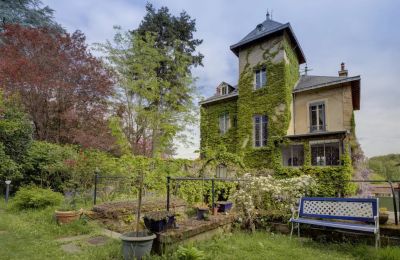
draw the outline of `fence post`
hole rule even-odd
[[[214,214],[214,206],[215,208],[214,197],[215,190],[214,183],[214,177],[212,180],[212,214]]]
[[[397,209],[396,198],[393,186],[391,181],[389,181],[390,186],[391,188],[393,200],[394,211],[395,217],[395,225],[398,225],[398,214]]]
[[[96,168],[94,179],[94,196],[93,201],[94,205],[96,205],[97,195],[97,186],[99,173],[98,175],[98,171],[99,172]]]
[[[11,180],[7,180],[5,181],[6,185],[6,189],[5,200],[6,205],[8,203],[9,195]]]
[[[167,210],[169,213],[170,205],[170,176],[167,176],[167,203],[166,208],[167,206]]]

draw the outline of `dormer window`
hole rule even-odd
[[[255,71],[255,88],[256,90],[261,88],[265,86],[267,81],[266,70],[267,69],[263,68]]]
[[[221,95],[224,95],[228,94],[228,86],[224,85],[226,86],[222,86],[221,91]]]

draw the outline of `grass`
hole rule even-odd
[[[120,241],[110,239],[109,243],[103,246],[95,247],[83,241],[78,242],[83,252],[75,254],[68,254],[61,250],[60,245],[55,239],[69,236],[87,234],[93,236],[100,235],[100,227],[95,223],[82,220],[72,224],[59,226],[53,218],[54,207],[41,210],[31,210],[17,211],[10,207],[6,209],[2,198],[0,198],[0,245],[1,259],[94,259],[122,259]],[[196,243],[195,247],[204,252],[205,259],[328,259],[400,259],[400,248],[394,247],[389,247],[376,250],[373,247],[359,244],[355,245],[347,244],[320,243],[305,239],[290,238],[285,235],[279,235],[260,231],[253,234],[240,231],[229,234],[222,235],[207,241]],[[174,255],[152,256],[149,259],[174,259]]]
[[[121,246],[120,241],[111,239],[106,245],[97,247],[89,244],[84,241],[76,242],[81,246],[82,252],[75,254],[70,254],[66,253],[61,249],[60,244],[54,240],[63,237],[86,234],[95,236],[100,234],[100,227],[94,223],[81,220],[71,224],[58,226],[53,217],[55,208],[49,208],[42,210],[30,210],[18,211],[14,209],[10,205],[6,208],[4,201],[0,196],[0,245],[1,259],[103,259],[122,259],[120,251]]]

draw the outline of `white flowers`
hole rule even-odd
[[[264,176],[252,176],[249,174],[244,174],[244,181],[240,183],[240,189],[235,192],[232,197],[236,202],[236,207],[247,216],[256,214],[259,210],[277,210],[290,211],[291,206],[297,203],[298,199],[304,195],[316,192],[316,182],[312,177],[305,175],[298,177],[283,179],[274,178],[270,175]]]

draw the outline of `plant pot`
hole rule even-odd
[[[66,211],[56,210],[55,212],[55,216],[58,224],[66,224],[75,221],[79,219],[83,212],[83,209],[81,209],[77,211]]]
[[[152,248],[153,240],[156,238],[156,234],[151,234],[146,231],[142,231],[138,232],[132,232],[126,233],[121,236],[122,244],[122,253],[125,260],[140,259],[145,255],[149,254]]]
[[[231,209],[233,205],[233,203],[229,201],[219,201],[221,202],[217,202],[218,206],[218,210],[219,212],[223,212],[225,213],[231,210]]]
[[[171,216],[169,216],[165,219],[157,220],[151,219],[153,218],[144,217],[144,221],[146,228],[148,228],[151,232],[156,233],[163,232],[167,230],[169,228],[171,228],[175,226],[175,216],[173,215]]]
[[[197,220],[202,220],[206,219],[206,216],[209,212],[209,208],[202,208],[198,207],[197,210]]]
[[[389,218],[389,213],[387,212],[380,212],[379,215],[379,224],[384,225],[382,224],[386,224]]]

